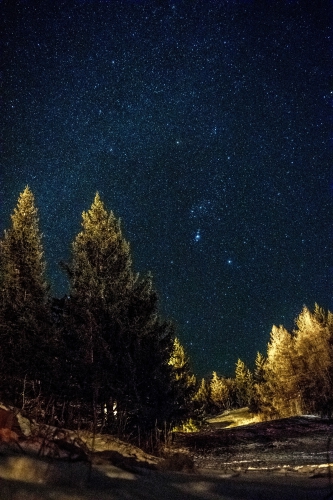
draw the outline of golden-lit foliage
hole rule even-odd
[[[237,409],[233,409],[230,411],[222,412],[224,413],[210,418],[206,420],[211,424],[218,424],[225,429],[230,428],[236,427],[244,425],[248,425],[262,421],[260,415],[256,415],[251,412],[249,408],[244,407]]]
[[[235,369],[235,379],[236,391],[237,403],[240,407],[249,405],[252,398],[253,392],[253,377],[251,371],[247,368],[245,364],[242,360],[238,359]]]
[[[82,230],[76,237],[72,245],[74,257],[72,271],[71,290],[74,294],[78,286],[82,293],[82,287],[85,287],[88,296],[106,298],[106,294],[110,294],[114,288],[119,288],[120,283],[124,291],[133,284],[134,278],[131,268],[132,264],[129,245],[123,236],[120,226],[120,220],[116,219],[112,211],[108,213],[97,192],[90,209],[82,213]]]
[[[174,389],[175,399],[180,401],[179,396],[181,396],[182,402],[180,402],[179,407],[180,413],[183,413],[186,419],[186,413],[192,414],[193,410],[193,399],[197,389],[196,377],[194,375],[191,370],[189,359],[185,352],[184,348],[176,336],[173,341],[173,347],[169,361],[169,364],[172,368],[173,376],[175,380]]]
[[[12,226],[9,230],[5,231],[4,237],[0,244],[1,271],[3,284],[5,283],[3,290],[5,294],[4,299],[10,302],[25,302],[30,294],[31,300],[44,301],[47,288],[44,274],[45,272],[45,264],[40,232],[38,214],[33,194],[27,185],[19,197],[17,205],[11,216]]]
[[[318,405],[323,405],[330,404],[332,388],[333,353],[331,344],[333,329],[332,313],[327,313],[316,304],[314,312],[310,312],[305,306],[296,321],[296,328],[294,332],[294,341],[296,353],[297,371],[298,384],[302,389],[302,402],[304,409],[310,412],[317,411]]]
[[[256,386],[260,401],[260,409],[265,413],[273,415],[286,416],[309,412],[330,414],[333,408],[333,399],[332,395],[333,385],[332,377],[333,371],[333,355],[332,346],[333,324],[333,315],[328,311],[327,313],[316,304],[313,313],[305,305],[295,322],[295,329],[289,333],[283,326],[277,327],[273,326],[267,352],[267,359],[262,365],[262,380]]]
[[[213,404],[220,410],[230,409],[232,407],[235,397],[235,393],[236,387],[235,382],[232,378],[219,377],[215,371],[212,373],[212,377],[210,381],[210,397]]]
[[[210,397],[210,383],[204,378],[202,378],[199,386],[193,397],[193,401],[199,408],[204,409],[205,409],[208,404]]]
[[[277,327],[273,326],[267,352],[267,360],[265,366],[265,375],[266,383],[262,392],[263,402],[268,409],[274,414],[275,413],[285,416],[299,412],[299,400],[300,396],[297,384],[296,374],[295,357],[294,340],[290,333],[282,326]]]
[[[170,358],[169,363],[174,369],[175,375],[177,381],[183,378],[186,385],[191,386],[195,386],[196,382],[196,378],[189,370],[189,359],[185,353],[184,348],[177,337],[175,337],[173,345],[173,350]]]
[[[44,388],[49,383],[52,371],[56,340],[55,331],[51,322],[51,313],[49,305],[49,289],[45,275],[45,263],[37,210],[32,192],[27,186],[18,198],[18,202],[11,216],[11,227],[5,231],[4,236],[0,242],[0,269],[1,283],[0,306],[0,372],[2,397],[6,397],[11,404],[26,404],[27,399],[37,396],[44,381]]]

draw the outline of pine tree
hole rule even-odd
[[[238,359],[235,370],[235,380],[237,395],[237,402],[240,407],[249,405],[252,399],[253,395],[253,378],[252,374],[245,364],[242,360]]]
[[[296,322],[296,329],[294,330],[297,374],[297,383],[300,388],[301,392],[303,411],[312,412],[316,413],[321,412],[330,414],[333,408],[333,399],[332,395],[333,383],[332,374],[333,360],[333,351],[331,342],[333,330],[333,315],[328,310],[328,314],[316,304],[313,314],[305,305]]]
[[[253,387],[252,394],[249,401],[249,407],[252,412],[256,413],[260,413],[262,408],[261,393],[261,388],[265,381],[265,368],[266,358],[258,351],[255,361],[255,366],[253,374]]]
[[[202,378],[201,382],[196,392],[193,397],[193,403],[196,414],[198,418],[204,418],[206,414],[211,413],[212,407],[212,403],[210,389],[210,382],[203,378]]]
[[[45,263],[37,210],[35,206],[34,197],[30,189],[26,187],[19,197],[17,205],[11,217],[12,224],[10,229],[6,231],[0,245],[1,288],[0,307],[0,345],[2,390],[7,398],[12,398],[12,402],[18,405],[23,404],[21,392],[25,391],[23,397],[27,397],[28,388],[34,387],[36,394],[42,390],[41,383],[45,391],[52,371],[54,340],[50,319],[48,286],[45,276]],[[2,384],[6,384],[7,390]]]
[[[120,225],[112,213],[108,214],[98,194],[97,193],[90,210],[82,213],[82,230],[76,237],[72,245],[72,261],[66,268],[70,281],[70,298],[66,301],[65,312],[65,336],[68,347],[76,346],[76,350],[71,350],[71,357],[68,361],[71,368],[71,378],[78,397],[93,407],[93,413],[92,417],[96,428],[98,418],[102,414],[101,403],[106,404],[110,396],[109,385],[115,382],[117,358],[120,354],[119,339],[117,339],[118,329],[110,339],[109,322],[110,316],[118,309],[118,315],[123,306],[121,297],[126,300],[126,291],[133,286],[134,278],[131,271],[131,261],[129,253],[129,246],[122,236]]]
[[[174,395],[173,400],[177,409],[176,413],[179,420],[183,420],[190,417],[194,416],[193,398],[197,388],[196,379],[190,368],[190,362],[188,357],[185,352],[184,348],[177,337],[174,340],[172,354],[169,363],[172,368],[174,379]]]
[[[150,432],[151,428],[157,425],[164,426],[165,421],[173,422],[179,410],[175,400],[177,382],[170,361],[173,350],[173,339],[175,335],[175,328],[171,321],[162,321],[158,313],[158,296],[152,285],[152,277],[148,275],[142,279],[137,279],[123,316],[127,320],[122,322],[120,337],[122,347],[120,361],[117,366],[117,374],[122,373],[118,386],[122,391],[119,402],[123,401],[123,410],[130,419],[131,425],[141,429],[140,432]],[[179,406],[184,404],[178,399]],[[121,398],[125,394],[125,399]]]
[[[286,416],[298,414],[302,411],[301,389],[298,383],[297,374],[297,363],[294,337],[282,326],[279,327],[273,326],[267,352],[267,359],[264,368],[264,376],[265,382],[260,385],[260,394],[262,409],[263,412],[269,415]]]
[[[224,383],[222,377],[219,377],[216,371],[212,371],[212,376],[210,382],[210,396],[213,403],[219,410],[223,409],[225,405],[225,401],[228,396],[228,394]]]
[[[82,214],[82,230],[74,240],[72,248],[72,260],[67,269],[70,281],[70,298],[67,302],[65,315],[66,317],[67,343],[78,346],[77,353],[72,368],[73,387],[78,387],[81,399],[92,405],[94,425],[103,417],[103,408],[107,410],[108,425],[125,426],[134,428],[140,425],[144,428],[154,424],[164,411],[171,393],[171,368],[169,364],[172,348],[173,327],[170,323],[161,321],[157,312],[158,297],[152,285],[152,277],[148,275],[142,279],[133,273],[129,245],[123,236],[119,222],[112,212],[108,213],[97,193],[90,209]],[[113,408],[117,408],[117,415],[113,420]]]
[[[296,320],[296,327],[292,333],[288,332],[284,327],[273,327],[268,347],[266,360],[258,358],[255,387],[259,398],[258,405],[261,412],[270,415],[286,416],[295,415],[305,412],[311,412],[331,415],[333,408],[333,399],[332,395],[333,383],[333,347],[332,343],[333,335],[333,316],[331,312],[326,312],[316,304],[313,313],[305,306]]]
[[[212,374],[212,377],[210,381],[210,397],[213,404],[219,411],[229,409],[234,406],[235,402],[235,384],[233,379],[218,376],[215,370]]]
[[[255,367],[253,377],[254,381],[256,384],[260,384],[264,382],[265,372],[265,368],[266,358],[258,351],[256,356],[255,363]]]

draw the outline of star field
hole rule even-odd
[[[251,365],[258,349],[265,352],[272,324],[283,324],[290,329],[303,304],[333,309],[332,280],[332,97],[332,4],[327,0],[311,5],[301,1],[226,1],[80,0],[52,2],[45,0],[37,7],[35,2],[4,0],[1,5],[4,40],[2,136],[0,175],[1,232],[7,227],[19,194],[28,183],[36,196],[53,294],[60,296],[66,293],[66,282],[57,262],[68,258],[70,243],[80,229],[81,212],[89,208],[97,189],[109,209],[122,219],[123,230],[131,245],[135,269],[143,273],[151,270],[160,296],[162,313],[176,321],[180,338],[192,358],[195,373],[207,376],[212,370],[231,375],[238,357]]]

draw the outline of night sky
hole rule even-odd
[[[272,324],[283,324],[290,329],[304,304],[312,308],[315,302],[333,310],[332,103],[333,99],[332,42],[332,1],[277,1],[178,0],[170,1],[90,0],[57,1],[1,0],[3,59],[1,78],[2,82],[0,193],[0,231],[10,226],[10,214],[27,183],[35,194],[53,294],[62,297],[68,289],[58,261],[69,258],[70,243],[80,229],[81,213],[90,207],[96,191],[122,221],[123,232],[131,244],[135,271],[152,272],[163,315],[175,319],[179,337],[190,355],[195,373],[204,376],[215,370],[220,374],[232,375],[238,356],[252,367],[257,350],[265,352]]]

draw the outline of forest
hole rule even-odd
[[[72,241],[70,260],[60,264],[68,280],[68,293],[62,298],[53,297],[46,275],[46,268],[37,209],[32,191],[27,186],[20,195],[11,217],[11,224],[0,241],[0,402],[17,408],[29,417],[46,424],[73,429],[86,429],[113,434],[143,446],[163,440],[172,429],[197,430],[207,416],[245,406],[265,419],[311,413],[330,416],[333,408],[333,315],[316,304],[313,311],[304,306],[292,331],[273,326],[266,354],[258,353],[252,371],[238,358],[234,377],[228,378],[214,372],[208,379],[197,380],[191,369],[191,363],[178,337],[173,323],[160,317],[158,299],[151,274],[141,276],[133,270],[129,244],[123,235],[120,223],[112,211],[108,212],[98,192],[89,210],[82,212],[81,230]]]

